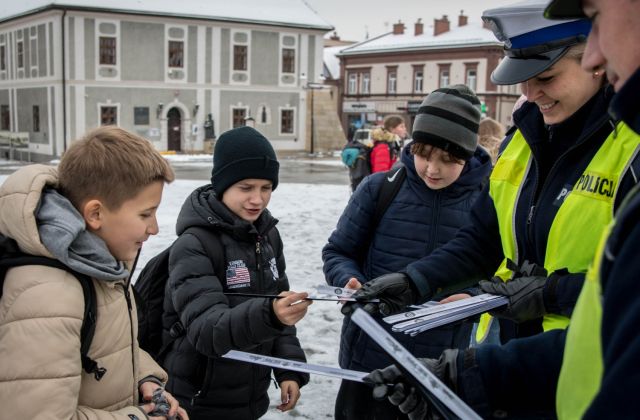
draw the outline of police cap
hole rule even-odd
[[[586,19],[576,19],[553,21],[544,18],[543,13],[548,0],[527,0],[508,6],[486,10],[483,14],[482,18],[490,27],[496,37],[504,43],[505,57],[491,75],[492,82],[501,85],[507,85],[516,84],[532,78],[548,69],[560,59],[568,50],[572,46],[585,41],[591,28],[590,22]]]

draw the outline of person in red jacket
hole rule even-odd
[[[373,130],[371,135],[374,142],[374,146],[370,153],[370,157],[371,173],[389,171],[397,160],[398,154],[398,148],[396,145],[396,135],[389,131],[381,127]]]

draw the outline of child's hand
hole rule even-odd
[[[464,293],[460,293],[458,294],[454,294],[440,301],[439,303],[442,304],[448,303],[460,300],[467,299],[471,297],[469,294]]]
[[[294,408],[301,395],[298,383],[295,381],[287,380],[280,383],[281,393],[281,398],[282,404],[278,405],[277,409],[283,412],[289,411]]]
[[[359,282],[357,278],[353,277],[349,279],[349,280],[345,286],[345,288],[349,289],[353,289],[357,290],[361,288],[362,288],[362,284]]]
[[[157,405],[152,401],[155,390],[162,387],[153,381],[146,381],[139,385],[139,391],[142,396],[143,405],[140,406],[146,415],[156,411]],[[162,393],[169,408],[166,416],[150,416],[149,419],[174,419],[189,420],[188,416],[185,410],[179,406],[179,402],[167,391],[163,391]]]
[[[305,316],[308,307],[313,302],[309,300],[305,300],[309,295],[305,292],[299,293],[288,291],[279,294],[283,298],[273,299],[272,305],[275,315],[282,324],[292,326]]]

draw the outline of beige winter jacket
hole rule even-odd
[[[135,306],[129,309],[124,291],[124,282],[107,282],[94,279],[97,297],[97,318],[95,334],[88,355],[107,371],[100,381],[82,370],[80,354],[80,332],[84,311],[84,301],[82,288],[78,280],[66,271],[44,266],[25,266],[10,269],[5,278],[3,295],[0,301],[0,419],[146,419],[144,412],[139,408],[138,381],[152,375],[166,383],[167,375],[137,343],[137,322]],[[0,233],[16,240],[23,251],[31,254],[52,257],[40,241],[34,215],[43,187],[57,184],[56,169],[42,165],[31,165],[10,176],[0,188]]]

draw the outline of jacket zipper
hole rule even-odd
[[[131,350],[131,357],[132,367],[134,374],[134,379],[136,370],[137,372],[137,367],[135,361],[135,354],[134,356],[135,348],[135,341],[138,338],[134,336],[134,332],[132,311],[133,307],[132,306],[130,293],[128,287],[130,283],[130,279],[125,283],[120,283],[123,289],[124,294],[127,305],[130,324]],[[138,396],[137,388],[137,384],[134,383],[134,400],[137,401],[137,394]]]
[[[545,188],[552,178],[553,173],[560,163],[567,155],[587,142],[593,135],[597,131],[606,123],[608,119],[591,130],[583,137],[584,141],[580,141],[573,145],[560,155],[558,159],[554,163],[547,174],[545,181],[543,183],[539,194],[536,195],[539,178],[539,165],[535,156],[532,151],[532,157],[536,164],[535,168],[536,172],[536,176],[534,185],[533,194],[529,203],[529,209],[526,226],[527,226],[527,242],[532,249],[535,249],[535,245],[533,241],[533,220],[535,215],[536,207],[545,190]],[[548,140],[551,141],[554,135],[551,132]],[[518,260],[516,263],[520,263]]]

